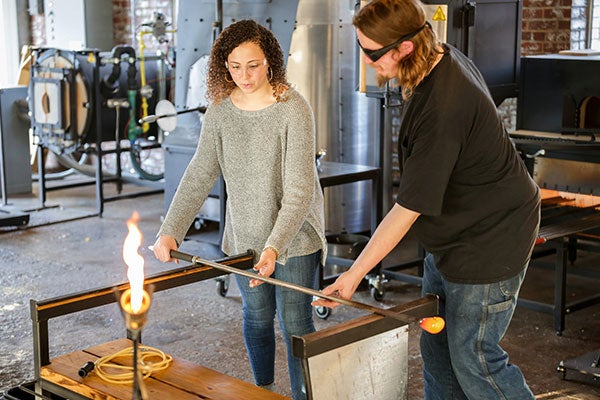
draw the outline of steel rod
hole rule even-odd
[[[206,109],[206,107],[202,106],[194,108],[175,112],[176,113],[157,115],[150,115],[146,117],[139,119],[138,123],[152,123],[158,120],[159,119],[170,117],[175,117],[181,114],[190,113],[188,112],[198,111],[201,113],[205,113]]]
[[[374,313],[383,316],[392,318],[408,324],[416,321],[418,319],[409,315],[381,308],[364,303],[323,294],[322,292],[309,288],[273,278],[261,276],[256,273],[221,264],[203,259],[198,256],[188,254],[175,250],[171,250],[170,255],[174,258],[196,264],[208,266],[219,270],[243,276],[274,285],[283,287],[294,290],[316,297],[328,300],[355,308]]]

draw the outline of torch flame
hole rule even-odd
[[[123,249],[123,258],[128,267],[127,275],[131,288],[131,307],[133,312],[136,313],[141,309],[143,300],[144,266],[144,258],[137,252],[142,242],[142,235],[137,225],[139,219],[139,215],[135,210],[131,217],[127,222],[129,232],[124,242]]]

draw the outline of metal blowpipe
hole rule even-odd
[[[201,113],[205,113],[206,111],[206,107],[200,106],[202,107],[191,108],[193,109],[187,109],[182,111],[178,111],[174,113],[159,115],[150,115],[139,119],[138,123],[142,124],[143,123],[152,123],[158,120],[159,119],[171,117],[175,117],[181,114],[189,113],[191,112],[198,111]]]
[[[392,318],[408,324],[417,321],[418,318],[402,313],[396,312],[367,304],[324,294],[319,291],[273,278],[261,276],[256,273],[217,263],[206,260],[199,257],[171,249],[170,255],[174,258],[196,264],[208,266],[219,270],[247,277],[251,279],[255,279],[264,282],[298,291],[312,296],[321,298],[332,301],[355,308],[371,312],[383,316]]]

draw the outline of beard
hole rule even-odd
[[[389,80],[390,79],[381,74],[377,73],[376,75],[376,79],[378,86],[379,87],[383,87]]]
[[[392,79],[396,78],[394,77],[388,77],[379,73],[376,73],[376,80],[379,87],[382,87],[386,85],[386,83]]]
[[[388,77],[384,75],[377,73],[376,76],[376,80],[379,87],[384,87],[388,82],[392,81],[394,81],[389,84],[392,86],[397,86],[398,84],[398,80],[397,82],[398,77],[394,76],[392,77]]]

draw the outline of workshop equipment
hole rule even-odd
[[[170,101],[163,99],[158,102],[155,108],[155,115],[149,115],[142,118],[138,121],[140,124],[157,122],[158,126],[165,132],[170,132],[176,128],[177,122],[176,117],[179,115],[197,111],[202,114],[206,112],[206,107],[202,106],[180,111],[176,111],[175,106]]]
[[[522,156],[533,178],[541,188],[572,193],[598,196],[600,192],[600,99],[600,80],[597,70],[600,66],[600,56],[547,55],[523,57],[517,114],[517,130],[510,135]],[[597,231],[600,226],[600,197],[590,197],[585,205],[566,199],[566,195],[544,199],[542,210],[542,218],[536,253],[548,247],[556,253],[555,278],[555,300],[549,305],[520,298],[519,304],[554,315],[556,332],[560,335],[564,329],[564,315],[600,302],[600,294],[566,303],[567,262],[575,262],[577,248],[600,252],[600,238]],[[576,268],[568,268],[570,273],[582,274],[592,278],[600,279],[600,274],[587,273]]]
[[[8,198],[9,194],[30,193],[32,189],[31,169],[29,162],[29,119],[26,106],[27,86],[0,89],[0,193],[1,197],[0,210],[0,227],[7,226],[21,226],[29,223],[29,214],[9,206]]]
[[[371,314],[326,328],[301,337],[294,337],[292,344],[294,356],[299,357],[302,361],[308,400],[319,400],[342,399],[346,400],[387,399],[407,400],[408,396],[407,390],[408,372],[404,367],[408,362],[408,326],[395,319],[382,317],[376,314]],[[423,316],[438,314],[436,296],[428,296],[417,300],[393,307],[391,311],[419,318]]]
[[[48,323],[50,319],[116,302],[115,292],[120,295],[130,287],[127,282],[116,286],[106,287],[41,301],[31,300],[31,316],[33,323],[35,381],[34,390],[38,393],[72,399],[103,398],[109,395],[116,399],[131,399],[131,390],[130,386],[111,385],[101,380],[92,373],[82,378],[78,372],[86,362],[109,355],[133,344],[127,339],[121,339],[50,359]],[[178,358],[173,356],[173,364],[156,378],[147,382],[147,389],[153,393],[162,393],[163,398],[200,398],[226,400],[243,398],[249,400],[285,399],[285,397]],[[406,323],[401,320],[417,320],[437,314],[437,297],[429,296],[391,309],[390,312],[400,318],[385,318],[375,314],[369,314],[356,320],[345,323],[338,329],[324,331],[322,338],[330,350],[340,347],[344,351],[352,344],[362,345],[364,339],[392,330],[398,334],[393,342],[379,340],[375,354],[388,350],[391,344],[403,353],[393,371],[407,377],[407,334]],[[154,286],[154,293],[223,275],[223,271],[204,265],[192,264],[147,277],[144,284]],[[215,260],[216,264],[230,266],[242,270],[252,268],[254,253],[247,253]],[[407,389],[407,381],[394,381],[385,386],[387,391],[391,385],[404,394]],[[376,375],[371,366],[363,366],[354,362],[355,372]],[[298,356],[310,357],[314,352],[312,346],[306,346],[307,350],[302,350],[303,346],[297,345],[300,352]],[[310,360],[311,368],[315,368],[314,360]],[[375,343],[370,341],[372,350]],[[307,338],[304,342],[314,342]],[[382,377],[390,375],[382,372]],[[405,395],[396,398],[406,399]]]
[[[139,52],[127,45],[118,45],[110,49],[85,48],[78,50],[47,47],[31,48],[28,104],[31,117],[31,129],[37,148],[40,206],[45,207],[46,191],[95,184],[99,216],[103,211],[103,203],[127,197],[132,197],[161,192],[164,173],[162,165],[162,130],[147,123],[138,124],[139,118],[148,116],[148,108],[152,108],[170,92],[171,68],[167,54],[148,55],[144,53],[145,46],[142,38],[147,34],[162,35],[158,38],[164,41],[164,34],[175,32],[164,29],[167,24],[161,13],[155,13],[155,21],[142,24],[140,30],[135,32],[139,39]],[[49,185],[44,159],[46,149],[51,151],[62,166],[86,176],[94,178]],[[148,191],[135,193],[121,194],[123,182],[131,182],[151,187]],[[103,184],[107,182],[115,182],[118,196],[109,197],[104,195]],[[121,157],[123,153],[129,155],[128,168],[121,168]],[[108,168],[114,158],[115,169]],[[129,141],[129,146],[122,145],[122,141]]]
[[[544,200],[542,207],[542,219],[538,243],[534,256],[556,252],[556,259],[554,269],[554,301],[550,304],[519,298],[519,305],[553,314],[556,332],[560,335],[565,328],[565,315],[600,303],[600,292],[574,299],[567,292],[567,276],[572,275],[590,279],[600,279],[599,271],[582,269],[576,265],[577,249],[600,252],[600,196],[600,148],[600,60],[600,56],[577,56],[558,54],[523,57],[517,113],[517,131],[511,133],[511,137],[520,151],[533,178],[540,187],[564,192]],[[570,360],[561,361],[557,369],[563,379],[576,378],[596,384],[600,383],[599,350]],[[587,195],[585,204],[577,204],[577,194]],[[568,199],[570,192],[574,198]]]
[[[35,387],[36,392],[56,395],[71,399],[87,399],[90,393],[102,393],[107,390],[106,383],[93,376],[79,377],[79,370],[86,362],[132,345],[129,340],[123,339],[117,343],[98,346],[90,351],[84,350],[50,360],[49,334],[48,323],[50,319],[116,302],[130,287],[130,283],[123,283],[116,286],[106,287],[40,301],[31,300],[31,316],[33,323],[33,328]],[[223,273],[204,266],[186,266],[150,276],[145,278],[145,286],[152,285],[154,293],[218,276]],[[243,391],[253,392],[255,386],[226,376],[204,368],[194,366],[201,374],[225,381],[230,381],[233,386],[240,385]],[[235,265],[241,268],[248,268],[252,267],[253,253],[246,253],[219,259],[220,264]],[[194,390],[199,391],[196,397],[232,399],[237,398],[204,385],[196,385]],[[117,399],[123,398],[131,399],[131,387],[112,387],[111,390]],[[152,382],[147,385],[148,390],[165,390],[164,384]],[[179,394],[166,392],[176,397],[163,397],[166,398],[187,398],[188,394],[183,389]],[[173,372],[176,380],[185,375],[177,367]],[[248,399],[260,399],[264,391],[260,390]],[[176,365],[187,368],[191,363],[182,361]],[[103,398],[107,394],[99,394],[97,398]],[[280,395],[272,399],[282,399]]]

